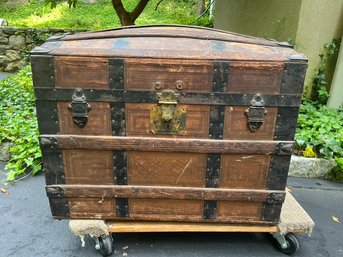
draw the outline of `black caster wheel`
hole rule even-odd
[[[282,252],[288,255],[292,255],[298,251],[299,247],[299,242],[296,236],[292,233],[286,233],[288,234],[284,235],[285,241],[287,243],[283,244],[279,244],[281,243],[277,240],[276,241],[277,246],[281,252]]]
[[[113,241],[112,235],[107,235],[109,236],[101,237],[96,238],[96,244],[95,248],[101,252],[102,256],[109,256],[113,251],[114,250]]]

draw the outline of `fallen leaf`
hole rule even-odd
[[[3,194],[8,195],[9,194],[7,190],[3,188],[0,188],[0,190]]]
[[[340,224],[341,223],[338,217],[334,216],[332,216],[332,220],[335,221],[335,222]]]
[[[290,193],[292,192],[292,189],[288,187],[286,187],[286,191]]]

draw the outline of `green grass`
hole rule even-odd
[[[88,29],[95,30],[119,27],[120,23],[118,18],[113,8],[110,0],[99,0],[93,4],[87,4],[80,0],[79,1],[76,8],[69,8],[65,1],[61,1],[56,8],[52,9],[41,0],[31,0],[26,4],[9,4],[12,1],[0,2],[0,17],[8,20],[10,26],[38,28],[48,28],[79,29]],[[150,1],[143,12],[136,21],[136,25],[151,24],[190,24],[196,17],[196,0],[164,0],[159,6],[157,11],[154,10],[159,0],[150,0]],[[139,0],[124,0],[125,6],[128,10],[132,10]],[[201,22],[195,25],[201,25]]]

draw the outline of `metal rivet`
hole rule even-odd
[[[205,170],[210,171],[210,169],[208,168]]]
[[[213,81],[213,85],[216,85],[218,83],[215,81]]]
[[[223,135],[219,135],[219,138],[223,138]]]
[[[214,72],[217,72],[218,71],[216,67],[214,70]]]
[[[210,133],[209,135],[210,139],[212,136]]]

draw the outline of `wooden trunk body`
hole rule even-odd
[[[281,208],[284,199],[286,182],[306,68],[306,58],[292,49],[272,41],[207,29],[178,26],[149,26],[76,34],[48,40],[45,44],[33,50],[31,57],[41,143],[48,195],[53,217],[60,219],[148,220],[274,224],[278,222]],[[80,119],[79,103],[84,115]]]

